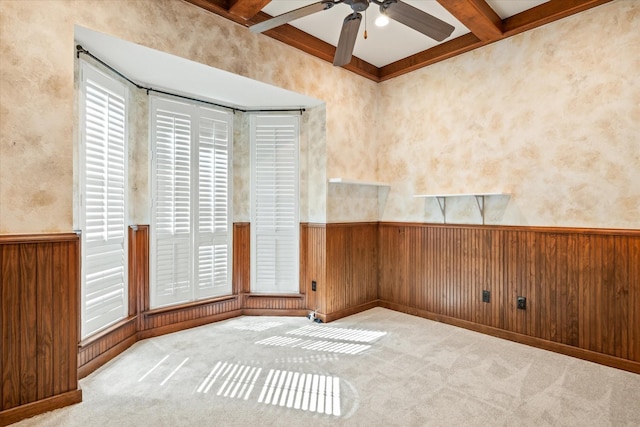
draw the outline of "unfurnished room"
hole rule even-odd
[[[640,22],[640,1],[625,0],[0,0],[0,425],[33,426],[141,425],[568,426],[640,426]]]

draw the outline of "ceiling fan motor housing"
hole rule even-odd
[[[349,5],[355,13],[356,12],[361,12],[365,10],[369,7],[369,0],[345,0],[345,3]]]

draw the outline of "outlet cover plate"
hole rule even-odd
[[[490,291],[488,290],[483,290],[482,293],[482,301],[485,303],[490,303]]]

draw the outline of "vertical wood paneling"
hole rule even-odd
[[[233,293],[250,293],[250,223],[234,223],[233,229]]]
[[[21,355],[20,351],[23,332],[20,328],[20,288],[19,245],[10,244],[3,247],[2,254],[2,336],[3,343],[2,370],[2,404],[1,409],[6,409],[18,406],[20,402],[20,375],[21,371],[20,362]]]
[[[384,223],[379,225],[379,300],[399,306],[498,328],[511,332],[633,361],[640,361],[639,325],[640,297],[640,232],[607,230],[539,229],[528,227],[506,227]],[[517,310],[516,296],[527,297],[527,310]],[[482,289],[491,290],[491,304],[481,303]]]
[[[30,409],[25,412],[38,413],[38,402],[58,397],[57,403],[47,403],[42,406],[46,410],[76,402],[80,399],[77,381],[77,366],[76,362],[79,295],[79,238],[74,234],[34,236],[0,236],[0,302],[2,310],[0,332],[0,350],[2,361],[0,368],[2,382],[0,411],[12,418],[27,404]]]
[[[640,269],[640,238],[629,239],[629,285],[628,334],[628,359],[633,360],[640,361]]]
[[[53,373],[51,369],[53,362],[53,312],[51,309],[51,303],[53,300],[53,275],[52,262],[53,252],[51,243],[44,243],[37,246],[37,263],[38,267],[37,280],[37,329],[36,333],[38,337],[37,360],[37,375],[38,379],[37,396],[38,400],[53,396]]]
[[[53,314],[53,318],[61,322],[68,321],[67,308],[65,304],[65,297],[68,291],[66,290],[61,282],[61,272],[64,268],[65,259],[61,243],[57,242],[52,244],[53,248],[53,278],[52,285],[54,290],[52,304]],[[69,358],[64,343],[65,338],[61,332],[61,326],[55,322],[53,324],[53,386],[54,396],[65,391],[61,385],[62,381],[62,377],[65,373],[65,369],[66,362],[65,357]]]
[[[378,238],[377,223],[356,224],[330,224],[326,226],[326,283],[324,296],[326,305],[323,314],[329,314],[336,313],[375,301],[378,293]]]
[[[579,323],[580,319],[579,312],[579,294],[580,290],[579,275],[579,253],[578,236],[570,233],[567,237],[567,241],[565,267],[566,274],[567,304],[565,308],[566,320],[564,327],[567,334],[564,342],[572,346],[579,346]]]
[[[628,334],[627,332],[629,327],[628,320],[629,286],[629,272],[630,268],[628,239],[618,236],[613,237],[614,251],[614,260],[613,264],[614,274],[614,282],[611,288],[613,302],[609,316],[609,320],[613,323],[613,338],[612,342],[613,350],[613,354],[618,357],[624,358],[628,358]],[[636,327],[640,328],[636,323]]]
[[[323,224],[303,224],[300,231],[305,235],[306,253],[306,261],[303,275],[304,279],[303,285],[306,289],[307,302],[307,309],[324,313],[326,313],[326,297],[325,299],[327,285],[326,278],[326,226]],[[316,280],[317,288],[315,292],[311,290],[311,281]]]
[[[68,308],[68,323],[62,329],[67,335],[67,339],[66,343],[67,347],[67,378],[66,391],[75,390],[78,386],[78,376],[77,355],[80,336],[81,321],[80,316],[81,287],[80,264],[81,257],[79,244],[75,245],[67,245],[67,269],[63,285],[70,289],[67,296]]]
[[[20,267],[20,294],[19,298],[20,304],[20,328],[22,335],[20,339],[20,357],[21,361],[20,372],[20,404],[25,404],[37,400],[37,311],[36,270],[32,266],[37,265],[36,250],[36,245],[19,245],[20,255],[19,261]]]

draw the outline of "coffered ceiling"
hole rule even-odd
[[[380,15],[378,6],[372,3],[366,11],[365,19],[368,38],[364,38],[365,23],[361,24],[352,61],[343,68],[378,82],[386,80],[540,26],[608,2],[613,0],[402,0],[405,2],[454,26],[454,32],[442,42],[438,42],[393,20],[387,27],[376,27],[373,22]],[[348,5],[338,4],[328,10],[318,12],[264,32],[264,34],[327,61],[332,62],[344,17],[352,12]],[[283,13],[314,3],[319,0],[184,0],[247,27]]]

